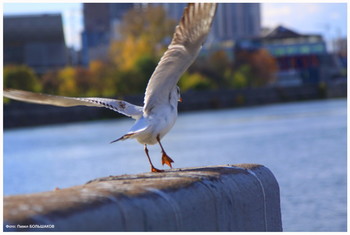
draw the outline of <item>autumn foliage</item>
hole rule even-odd
[[[242,76],[244,76],[246,80],[246,85],[252,87],[258,87],[275,82],[276,78],[276,73],[278,68],[275,59],[269,54],[267,50],[263,49],[252,51],[239,51],[236,55],[234,66],[239,73],[243,73]]]
[[[100,96],[109,97],[122,95],[143,93],[152,74],[158,62],[171,40],[175,27],[175,21],[168,19],[162,7],[149,7],[130,10],[124,17],[119,27],[120,37],[110,43],[108,55],[104,61],[94,60],[86,68],[81,66],[75,67],[68,66],[59,70],[49,72],[39,77],[29,68],[24,66],[4,66],[4,87],[8,87],[71,96]],[[191,90],[201,90],[231,88],[258,87],[274,82],[277,69],[276,63],[272,56],[265,50],[245,51],[234,53],[232,48],[231,52],[220,50],[206,52],[206,56],[199,55],[196,61],[182,77],[179,84],[182,91]],[[228,53],[234,54],[234,60],[229,57]]]
[[[15,66],[17,65],[9,65],[4,67],[4,72],[3,70],[4,76],[4,87],[21,88],[26,90],[39,91],[41,90],[41,85],[39,80],[37,76],[33,70],[29,67],[24,65]]]

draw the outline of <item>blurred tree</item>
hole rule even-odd
[[[56,70],[52,70],[54,71],[49,71],[47,72],[43,75],[42,76],[40,80],[42,85],[42,91],[45,93],[54,94],[58,94],[59,80],[57,79],[58,75],[58,71]]]
[[[5,88],[13,88],[20,89],[37,92],[41,91],[42,87],[38,78],[34,72],[31,68],[25,65],[6,65],[8,66],[4,66],[4,84],[3,84]]]
[[[206,78],[210,80],[211,88],[223,88],[227,87],[228,83],[225,78],[225,74],[226,74],[231,70],[232,64],[230,60],[225,51],[221,50],[217,50],[206,56],[199,57],[189,69],[190,73],[199,73],[206,77]]]
[[[77,93],[77,84],[75,74],[76,76],[75,68],[70,66],[69,66],[59,70],[57,79],[58,79],[59,84],[58,87],[58,91],[60,95],[75,96]]]
[[[171,37],[175,27],[175,22],[172,20],[167,18],[165,10],[160,6],[152,7],[133,9],[125,14],[119,29],[120,29],[121,39],[112,42],[110,49],[110,59],[122,70],[135,70],[140,57],[152,58],[150,59],[152,60],[158,61],[161,56],[164,52],[167,45],[163,43],[166,39]]]
[[[235,59],[234,67],[236,71],[241,71],[246,77],[247,85],[253,87],[258,87],[273,83],[276,79],[276,73],[278,68],[276,60],[269,54],[267,50],[263,49],[260,49],[255,51],[241,51],[236,54]],[[249,65],[249,72],[247,68],[242,68],[240,67]]]
[[[140,57],[139,57],[137,61],[136,62],[136,69],[139,73],[143,75],[146,82],[146,84],[153,73],[158,63],[158,60],[152,56],[148,55],[144,55]]]
[[[203,75],[199,73],[195,73],[191,74],[187,72],[185,72],[183,76],[181,78],[178,84],[181,90],[181,91],[194,90],[207,90],[213,87],[214,85],[212,81]]]
[[[165,10],[160,6],[149,6],[146,8],[135,8],[131,10],[125,14],[122,23],[120,27],[120,32],[123,40],[124,40],[130,37],[135,38],[142,38],[148,42],[151,48],[156,46],[166,38],[172,36],[176,23],[175,21],[168,18]]]
[[[129,36],[125,40],[112,42],[110,52],[111,59],[118,68],[122,70],[131,70],[135,68],[137,60],[142,56],[155,56],[152,52],[152,46],[143,38],[136,38]]]
[[[98,80],[97,82],[92,75],[91,77],[91,73],[89,69],[82,67],[78,66],[80,67],[74,67],[74,76],[76,88],[76,95],[80,96],[84,95],[85,96],[95,96],[99,94],[99,89],[97,88],[98,84]]]
[[[232,79],[228,80],[230,81],[230,87],[235,88],[244,88],[248,86],[248,83],[251,78],[251,69],[250,65],[245,64],[245,65],[240,66],[236,71],[231,74],[232,75]]]
[[[125,14],[119,29],[121,35],[120,40],[116,40],[111,43],[109,52],[110,64],[113,68],[106,68],[107,74],[113,77],[113,81],[115,91],[114,94],[120,95],[142,93],[144,90],[159,60],[166,48],[167,44],[162,43],[173,34],[175,26],[175,22],[167,18],[166,13],[162,7],[152,7],[133,9]]]
[[[158,61],[153,57],[149,55],[144,55],[137,58],[135,65],[133,69],[125,70],[120,70],[116,77],[116,85],[118,89],[118,94],[139,94],[144,92],[150,78],[156,66]]]
[[[213,76],[212,78],[216,83],[219,88],[223,88],[227,87],[228,84],[225,78],[225,73],[226,73],[231,70],[232,64],[230,60],[225,51],[221,50],[218,50],[214,52],[209,56],[209,62],[208,66],[212,71]]]
[[[141,93],[144,91],[141,91],[138,89],[140,81],[138,78],[139,78],[138,73],[134,70],[126,70],[124,71],[118,71],[117,76],[116,82],[117,94],[120,95],[125,95],[132,94]]]
[[[139,56],[135,62],[135,65],[133,69],[123,70],[118,70],[115,74],[114,78],[116,90],[116,94],[122,95],[131,94],[139,94],[144,92],[146,86],[154,70],[157,65],[157,62],[154,57],[147,55]]]
[[[114,66],[109,63],[107,63],[97,60],[90,62],[88,73],[88,78],[87,79],[89,82],[90,87],[89,90],[86,95],[89,96],[112,96],[116,94],[115,82],[114,73],[116,69]]]

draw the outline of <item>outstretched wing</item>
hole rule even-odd
[[[174,33],[172,41],[167,50],[161,59],[150,79],[145,92],[144,111],[146,113],[156,105],[167,101],[169,94],[177,83],[180,77],[184,72],[192,63],[197,56],[210,30],[217,4],[215,3],[190,3],[185,9],[181,20]]]
[[[131,117],[135,119],[139,119],[143,113],[143,107],[134,105],[124,101],[120,100],[111,99],[105,98],[97,98],[93,97],[89,98],[81,98],[71,97],[59,96],[37,93],[13,89],[4,89],[3,93],[5,97],[21,101],[34,103],[41,104],[52,105],[66,107],[77,106],[81,106],[104,107],[120,113],[127,116]]]

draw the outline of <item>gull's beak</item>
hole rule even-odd
[[[180,97],[178,101],[178,102],[182,102],[184,100]]]

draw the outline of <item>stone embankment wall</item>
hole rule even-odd
[[[4,231],[11,231],[282,231],[279,187],[275,178],[269,169],[261,165],[243,164],[241,165],[230,165],[195,168],[175,169],[169,170],[162,173],[148,173],[133,175],[112,176],[91,181],[84,185],[42,193],[10,196],[4,197]]]

